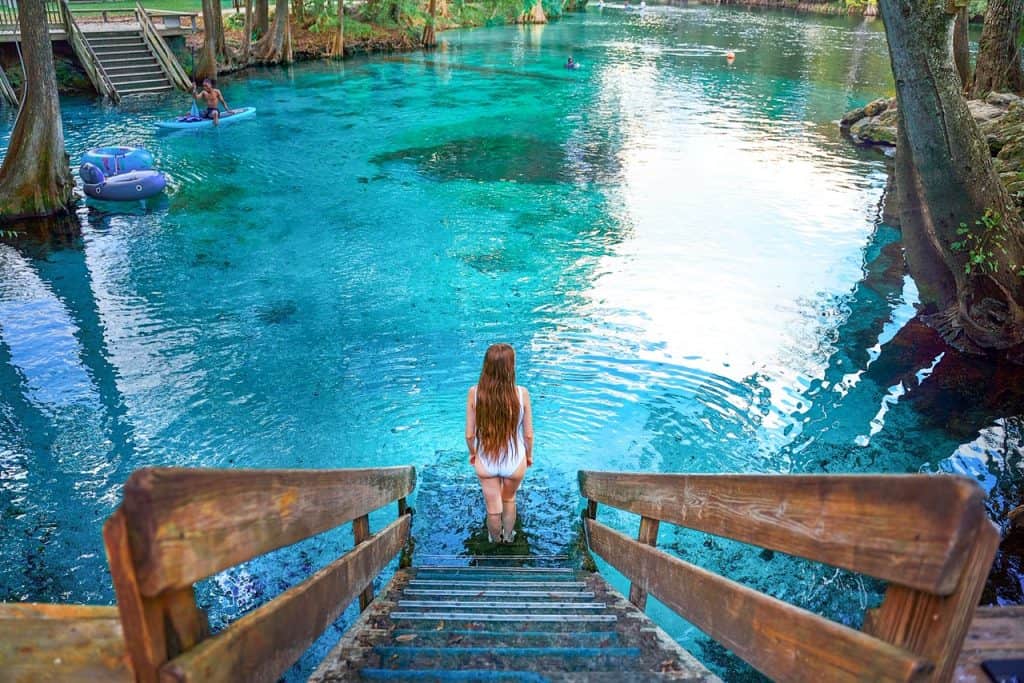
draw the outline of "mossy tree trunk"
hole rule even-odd
[[[422,47],[427,48],[434,48],[437,44],[435,30],[435,22],[437,14],[437,0],[430,0],[429,5],[427,21],[425,25],[421,41]]]
[[[256,55],[258,60],[267,63],[290,63],[293,59],[288,0],[276,0],[275,13],[271,27],[267,34],[260,39],[256,46]]]
[[[1012,91],[1018,93],[1024,92],[1024,73],[1021,66],[1021,58],[1018,40],[1021,28],[1021,21],[1024,14],[1024,0],[989,0],[980,42],[977,61],[971,93],[972,97],[979,98],[990,92]]]
[[[885,25],[899,108],[899,133],[895,173],[900,195],[900,218],[908,265],[917,283],[929,322],[939,329],[948,341],[966,349],[1006,349],[1019,346],[1024,338],[1024,279],[1016,272],[1024,263],[1024,226],[1006,190],[993,167],[988,148],[967,107],[952,57],[953,16],[936,0],[880,0],[880,8]],[[992,255],[982,263],[970,263],[971,250],[953,246],[969,239],[957,230],[965,224],[980,244],[989,244]],[[986,213],[999,215],[998,226],[990,229],[979,223]]]
[[[203,26],[203,42],[193,75],[197,83],[207,78],[216,80],[218,70],[217,49],[217,29],[218,25],[213,7],[220,0],[202,0]]]
[[[0,219],[52,216],[67,213],[73,197],[74,185],[64,144],[60,106],[49,33],[43,0],[18,0],[22,55],[25,73],[21,104],[0,173]]]
[[[255,0],[255,29],[258,36],[262,38],[269,32],[269,0]]]
[[[330,52],[330,57],[341,58],[344,56],[344,22],[345,18],[344,11],[344,0],[337,0],[338,6],[337,10],[338,28],[331,45]]]

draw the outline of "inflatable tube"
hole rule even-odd
[[[146,149],[121,146],[111,146],[92,149],[83,154],[81,160],[82,165],[88,163],[97,167],[107,176],[130,171],[153,169],[153,157]]]
[[[158,128],[166,130],[195,130],[213,127],[213,119],[187,120],[191,117],[182,117],[172,121],[160,121],[156,123]],[[256,110],[252,107],[245,107],[221,113],[219,121],[220,126],[235,122],[252,118],[255,116]]]
[[[84,182],[84,191],[91,198],[115,201],[128,201],[148,198],[160,193],[166,187],[166,179],[162,173],[154,170],[140,170],[116,175],[108,178],[97,168],[90,164],[84,164],[79,172]]]

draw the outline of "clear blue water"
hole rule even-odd
[[[21,239],[0,246],[0,600],[113,601],[99,534],[130,471],[147,464],[252,467],[347,467],[413,464],[419,472],[415,531],[419,556],[477,551],[484,513],[461,437],[464,399],[488,344],[507,340],[519,350],[519,379],[533,394],[538,447],[519,506],[532,552],[560,553],[575,541],[579,468],[676,472],[968,472],[993,493],[993,515],[1020,486],[1020,405],[1009,399],[977,405],[932,398],[920,405],[948,356],[905,341],[917,294],[894,245],[899,233],[878,219],[885,174],[883,158],[840,139],[835,122],[844,111],[892,90],[883,35],[877,22],[696,7],[653,8],[642,17],[594,9],[547,26],[492,28],[444,33],[436,52],[249,71],[221,82],[229,104],[256,106],[257,119],[202,133],[157,135],[153,124],[187,108],[181,95],[111,107],[76,98],[63,101],[68,150],[74,160],[89,147],[110,144],[145,145],[171,179],[168,193],[144,206],[80,203],[81,237],[70,241]],[[878,587],[856,576],[665,528],[663,548],[851,624],[878,595]],[[216,627],[275,595],[352,545],[343,529],[214,577],[199,588]],[[653,603],[649,611],[675,636],[728,678],[746,675],[684,622]],[[291,675],[297,677],[355,616],[351,608]],[[633,534],[637,520],[604,512],[601,517]],[[584,66],[573,73],[560,67],[570,53]],[[371,519],[377,529],[395,514],[390,508]],[[14,114],[2,120],[5,145]]]

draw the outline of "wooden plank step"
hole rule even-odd
[[[492,681],[499,681],[503,683],[546,683],[549,679],[535,672],[525,671],[509,671],[475,670],[453,671],[442,669],[434,669],[397,671],[385,669],[365,668],[360,672],[363,679],[370,680],[405,681],[479,681],[483,682]]]
[[[132,95],[155,94],[173,90],[173,86],[169,84],[165,86],[145,88],[141,88],[133,90],[121,91],[121,95]]]
[[[572,575],[576,572],[573,568],[557,567],[455,567],[435,565],[427,565],[416,568],[416,574],[443,572],[448,573],[498,573],[511,572],[515,574],[529,573],[548,574],[565,574]]]
[[[447,628],[440,631],[395,628],[390,634],[391,640],[408,644],[427,645],[491,645],[499,639],[509,646],[526,646],[540,642],[550,646],[567,646],[574,645],[602,647],[620,644],[620,637],[617,632],[609,630],[582,631],[578,630],[559,631],[543,630],[516,630],[460,629]]]
[[[986,683],[990,680],[981,667],[982,661],[995,660],[1024,659],[1024,606],[1009,606],[1005,607],[979,607],[975,613],[958,659],[953,679],[959,683]]]
[[[515,610],[539,608],[547,610],[605,610],[606,604],[599,602],[555,602],[547,600],[523,601],[499,601],[439,600],[403,600],[397,602],[398,607],[404,609],[416,608],[437,609],[441,608],[458,610],[473,609],[506,610]]]
[[[379,658],[381,668],[403,669],[416,668],[441,668],[450,670],[491,668],[499,670],[517,670],[522,668],[524,658],[529,660],[529,668],[561,670],[568,668],[590,670],[620,670],[632,668],[633,661],[640,657],[641,651],[636,647],[482,647],[377,646],[372,649]]]
[[[463,589],[432,589],[406,588],[402,594],[409,596],[422,597],[436,596],[441,597],[480,597],[484,598],[507,597],[530,598],[550,598],[592,599],[595,593],[588,591],[559,591],[555,590],[549,591],[526,590],[478,589],[469,590]]]
[[[423,579],[413,579],[407,584],[412,587],[448,586],[489,588],[507,587],[554,588],[562,590],[573,588],[583,589],[586,584],[580,581],[539,581],[523,580],[519,581],[505,580],[445,580]]]
[[[391,612],[391,618],[398,622],[403,620],[416,621],[447,622],[508,622],[512,623],[523,622],[566,622],[572,624],[587,622],[614,622],[618,617],[613,614],[520,613],[502,614],[487,614],[476,612]]]
[[[362,680],[494,680],[598,682],[682,680],[694,682],[718,682],[717,678],[596,574],[564,567],[558,572],[529,573],[482,571],[425,570],[421,567],[399,572],[362,614],[309,680],[320,683]],[[514,594],[528,592],[543,595],[488,595],[488,591]],[[570,594],[571,598],[550,595],[558,592]],[[500,609],[513,604],[523,608]],[[474,591],[473,596],[454,594]],[[434,591],[426,596],[413,592]]]

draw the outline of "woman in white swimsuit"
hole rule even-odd
[[[532,466],[533,428],[529,393],[526,388],[517,386],[515,378],[515,351],[509,344],[494,344],[487,349],[478,383],[469,389],[467,400],[465,437],[469,452],[469,460],[479,478],[487,511],[487,527],[491,542],[511,543],[515,538],[516,504],[515,496],[524,476],[527,467]]]

